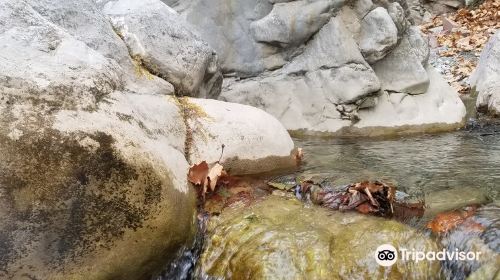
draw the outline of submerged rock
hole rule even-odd
[[[443,262],[443,270],[446,277],[456,279],[498,279],[500,271],[500,206],[498,203],[491,203],[479,208],[475,214],[468,218],[460,225],[441,238],[441,244],[449,251],[480,252],[477,259],[467,261],[447,260]]]
[[[438,213],[458,209],[466,206],[475,205],[481,205],[490,202],[486,192],[479,188],[463,188],[456,188],[439,191],[434,192],[426,197],[425,201],[426,203],[426,207],[425,216],[430,217],[434,216]]]
[[[406,262],[399,260],[393,267],[385,268],[380,266],[375,262],[374,254],[378,246],[387,243],[395,246],[427,250],[436,250],[437,246],[432,240],[420,234],[415,230],[396,221],[356,214],[334,212],[314,206],[308,206],[299,201],[275,196],[271,196],[247,209],[226,209],[220,216],[212,218],[209,225],[208,238],[200,262],[199,273],[211,276],[238,279],[327,279],[338,278],[345,279],[376,278],[399,279],[403,278],[420,279],[439,278],[440,262]]]

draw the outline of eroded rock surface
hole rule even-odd
[[[395,23],[389,14],[387,10],[382,7],[378,7],[370,12],[363,18],[361,26],[361,34],[360,49],[368,63],[373,63],[383,58],[396,44],[398,40],[397,36],[398,30]]]
[[[216,98],[220,92],[220,87],[222,83],[222,77],[218,65],[217,56],[214,50],[187,26],[183,22],[176,12],[171,9],[160,1],[152,0],[138,2],[127,0],[109,1],[104,7],[104,13],[109,16],[112,26],[125,43],[131,56],[149,71],[173,84],[178,95],[189,95],[194,96]]]
[[[428,66],[429,49],[426,40],[416,27],[412,26],[407,16],[409,12],[405,2],[374,3],[366,0],[347,2],[336,0],[265,1],[257,0],[248,1],[238,0],[234,1],[218,0],[209,4],[203,0],[166,1],[198,30],[202,38],[206,39],[219,53],[223,72],[227,76],[219,100],[246,104],[262,108],[280,120],[287,129],[297,132],[311,134],[321,133],[342,134],[355,128],[365,127],[364,123],[370,123],[371,127],[363,130],[369,135],[375,127],[382,134],[417,131],[451,130],[461,126],[465,115],[464,107],[457,93],[449,94],[453,89],[440,81]],[[380,109],[389,95],[406,97],[393,102],[401,109],[386,111]],[[455,104],[454,110],[448,110],[444,120],[441,108],[443,103]],[[430,106],[423,99],[440,99],[440,101]],[[399,102],[416,104],[412,109]],[[377,114],[364,114],[362,110],[369,110]],[[425,115],[425,117],[408,117],[408,115]],[[425,98],[413,95],[429,95]],[[384,119],[396,120],[388,123]]]
[[[465,262],[454,260],[447,260],[443,262],[444,272],[447,278],[464,279],[497,279],[500,272],[500,222],[498,218],[500,214],[500,208],[499,203],[489,203],[479,208],[475,214],[464,221],[463,223],[452,230],[445,236],[441,240],[442,245],[449,251],[480,252],[478,259]]]

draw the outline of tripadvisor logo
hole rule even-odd
[[[465,261],[478,261],[480,256],[481,252],[469,252],[459,251],[457,248],[453,251],[448,251],[444,249],[440,251],[428,251],[428,252],[413,250],[415,249],[410,250],[403,248],[399,248],[399,251],[393,246],[389,244],[384,244],[379,246],[375,252],[374,256],[377,263],[382,266],[391,266],[397,262],[398,258],[404,261],[413,261],[417,263],[424,260],[429,261],[442,261],[446,260]]]
[[[378,247],[375,253],[375,259],[378,264],[382,266],[392,266],[397,261],[398,257],[397,251],[396,248],[389,244],[383,244]]]

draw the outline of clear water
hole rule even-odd
[[[500,191],[500,127],[488,127],[442,134],[425,135],[386,139],[320,139],[316,138],[304,139],[294,139],[296,146],[302,147],[305,153],[305,162],[302,173],[308,175],[316,175],[320,177],[329,177],[334,184],[344,184],[364,180],[384,180],[395,184],[400,190],[424,200],[435,194],[444,194],[448,193],[465,197],[482,193],[490,200],[498,200]]]
[[[462,201],[455,206],[466,205],[468,201],[480,201],[485,204],[492,201],[498,202],[500,198],[500,126],[491,126],[484,128],[477,128],[449,133],[382,139],[294,138],[295,146],[304,148],[305,160],[298,174],[302,176],[325,179],[333,184],[340,185],[365,180],[382,180],[395,184],[398,189],[418,199],[423,199],[427,204],[430,200],[436,209],[426,209],[426,213],[430,210],[429,219],[438,212],[453,209],[457,201]],[[163,273],[153,280],[174,279],[191,279],[193,266],[197,264],[201,243],[192,250],[197,253],[182,259]],[[461,264],[453,263],[443,263],[442,275],[437,278],[452,279],[465,279],[467,275],[466,271],[474,271],[480,264],[470,263]],[[494,241],[487,242],[494,252],[500,252],[500,248],[497,240],[500,233],[499,207],[495,206],[488,220],[486,233],[491,235]],[[454,235],[441,240],[444,246],[456,247],[465,244],[475,236],[458,231]],[[412,223],[416,227],[425,227],[425,219]]]

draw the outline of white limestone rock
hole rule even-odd
[[[176,95],[184,95],[216,98],[220,92],[220,87],[222,83],[222,78],[218,64],[216,53],[189,28],[174,10],[158,0],[137,1],[127,0],[109,1],[104,7],[104,11],[110,18],[114,28],[126,44],[131,56],[146,68],[150,72],[168,81],[175,86]]]
[[[372,65],[375,72],[382,84],[382,89],[392,92],[399,92],[413,94],[421,94],[426,92],[429,86],[429,78],[425,69],[426,57],[425,53],[428,48],[426,43],[419,45],[423,50],[418,49],[415,42],[423,42],[423,40],[415,39],[411,39],[409,31],[406,36],[402,38],[397,47],[384,57],[385,58]],[[410,33],[416,36],[420,36],[419,33]]]
[[[383,134],[384,130],[401,132],[408,131],[425,131],[427,125],[430,130],[437,131],[458,128],[463,124],[466,111],[463,103],[457,93],[441,76],[436,70],[429,66],[427,72],[430,79],[430,86],[424,94],[414,95],[403,93],[390,93],[384,92],[378,99],[377,105],[372,108],[359,111],[359,115],[360,121],[355,124],[353,128],[364,129],[374,128],[371,133],[374,134]]]
[[[471,77],[471,85],[478,93],[476,104],[477,110],[481,113],[496,117],[500,117],[500,31],[497,31],[490,39],[482,51],[478,65]]]
[[[363,55],[368,63],[372,64],[380,60],[386,56],[386,54],[394,48],[398,41],[398,30],[395,24],[385,8],[381,7],[378,7],[367,14],[363,19],[361,23],[361,34],[359,47]]]
[[[197,115],[172,96],[176,76],[157,77],[129,55],[130,47],[138,52],[141,45],[154,62],[187,66],[186,73],[203,73],[202,81],[198,83],[185,77],[187,94],[203,96],[203,87],[210,93],[207,64],[213,52],[205,43],[182,35],[191,34],[187,27],[169,17],[176,14],[158,0],[143,3],[120,1],[102,3],[118,14],[110,14],[115,19],[125,17],[130,38],[124,41],[116,34],[97,3],[77,0],[32,2],[25,0],[6,0],[0,2],[0,145],[0,227],[2,247],[0,258],[0,279],[38,278],[45,279],[134,279],[149,278],[182,250],[192,243],[195,232],[195,195],[186,178],[190,164],[190,157],[213,161],[221,143],[226,143],[228,165],[236,172],[263,172],[293,164],[290,154],[294,144],[280,123],[264,112],[246,106],[215,101],[199,101],[199,112],[207,111],[208,118],[197,122]],[[200,57],[191,57],[187,46],[202,46]],[[207,132],[189,142],[191,123],[196,124],[196,133]],[[158,10],[137,10],[145,3]],[[173,41],[166,43],[167,36],[178,34],[182,39],[170,37]],[[176,24],[167,26],[159,24],[171,21]],[[166,72],[173,65],[166,65],[161,71]],[[64,21],[69,14],[76,17]],[[190,59],[190,65],[181,61]]]
[[[301,0],[288,3],[279,3],[274,5],[272,11],[263,18],[253,22],[250,25],[251,30],[254,37],[257,42],[263,42],[271,44],[278,44],[284,47],[292,45],[298,45],[308,39],[324,25],[328,22],[331,16],[331,10],[335,1],[327,0],[322,0],[313,2],[306,0]]]

